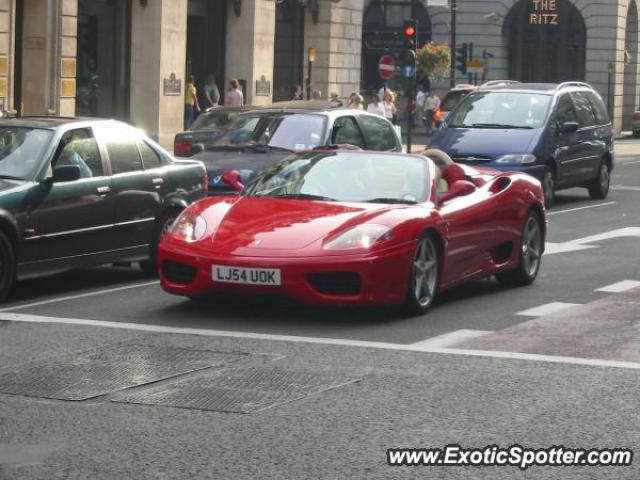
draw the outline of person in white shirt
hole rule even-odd
[[[232,79],[230,82],[230,88],[227,93],[225,97],[225,106],[243,106],[244,102],[243,92],[240,89],[238,80]]]
[[[418,88],[418,91],[416,95],[416,104],[417,108],[415,126],[422,126],[422,113],[424,109],[426,98],[427,96],[424,91],[424,86],[420,85]]]
[[[434,118],[435,111],[440,107],[440,101],[439,97],[435,94],[435,90],[431,89],[428,96],[426,98],[424,107],[426,128],[428,137],[432,135],[434,131]]]
[[[397,109],[395,104],[396,94],[390,90],[387,90],[384,96],[384,99],[382,103],[384,108],[384,116],[395,125],[397,124]]]
[[[367,112],[373,113],[381,116],[385,118],[385,110],[383,105],[380,100],[380,96],[374,93],[371,97],[371,101],[367,107]]]

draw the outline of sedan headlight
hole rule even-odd
[[[177,219],[172,226],[169,233],[178,239],[188,242],[193,242],[203,238],[207,230],[207,224],[205,218],[197,213],[189,211],[184,211]]]
[[[392,230],[386,226],[378,224],[361,224],[334,237],[324,245],[324,249],[346,249],[369,248],[374,245],[391,239],[393,236]]]
[[[528,164],[536,162],[536,156],[531,154],[510,154],[508,155],[504,155],[496,160],[496,163],[511,164]]]

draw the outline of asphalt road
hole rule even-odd
[[[235,299],[198,304],[167,295],[133,268],[100,268],[23,282],[0,311],[0,479],[171,478],[312,478],[627,479],[640,479],[639,459],[630,467],[533,467],[523,472],[514,467],[389,467],[386,463],[387,447],[439,447],[456,442],[468,447],[519,444],[536,448],[557,445],[588,448],[621,447],[640,449],[640,357],[640,289],[630,290],[640,284],[640,141],[625,138],[616,144],[617,163],[609,199],[592,202],[583,188],[559,193],[556,205],[549,213],[549,248],[536,284],[523,289],[506,289],[487,279],[445,293],[425,317],[404,318],[391,309],[318,309],[266,299]],[[63,366],[81,364],[79,352],[96,348],[123,354],[106,362],[126,361],[126,365],[62,373]],[[72,384],[86,387],[97,378],[99,386],[83,400],[66,399]],[[201,363],[191,357],[213,353],[225,359]],[[238,379],[220,378],[251,370],[252,374]],[[175,348],[178,360],[166,356]]]

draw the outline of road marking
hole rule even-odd
[[[430,349],[433,348],[442,348],[462,341],[474,339],[494,332],[490,331],[471,330],[467,329],[461,329],[417,342],[411,345],[415,347]]]
[[[558,302],[553,302],[542,305],[522,311],[516,313],[516,315],[525,316],[540,317],[562,311],[572,307],[581,306],[581,304],[568,303]]]
[[[638,186],[637,186],[616,185],[611,187],[611,190],[620,191],[640,191],[640,187]]]
[[[615,238],[628,237],[640,237],[640,227],[628,227],[610,231],[573,240],[567,242],[557,243],[547,242],[545,246],[545,255],[550,255],[559,253],[563,253],[588,249],[599,247],[595,245],[588,245],[588,243],[593,243]]]
[[[625,165],[629,165],[640,164],[640,160],[635,160],[637,161],[625,162],[620,162],[620,164],[624,166]]]
[[[549,212],[548,211],[547,216],[551,216],[556,215],[588,209],[595,208],[612,205],[616,204],[615,200],[614,201],[608,202],[596,204],[580,207],[568,209]]]
[[[50,317],[6,312],[0,314],[0,320],[15,322],[54,324],[76,325],[150,332],[206,336],[211,337],[227,337],[245,339],[294,342],[325,345],[344,346],[427,353],[496,358],[589,366],[631,369],[640,369],[640,363],[595,359],[591,359],[512,352],[473,350],[446,348],[428,348],[407,344],[397,344],[380,342],[314,337],[308,337],[253,333],[164,326],[158,325],[127,323],[80,319]]]
[[[640,286],[640,281],[630,280],[626,280],[619,282],[594,290],[598,292],[619,293],[624,292],[635,288]]]
[[[119,287],[96,291],[86,293],[55,298],[27,304],[21,304],[0,309],[1,312],[23,309],[54,303],[70,300],[73,300],[110,293],[131,289],[155,285],[159,285],[159,281],[155,281]]]

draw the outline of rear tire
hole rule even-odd
[[[540,217],[538,213],[531,210],[525,219],[522,230],[521,241],[519,249],[520,254],[518,266],[514,270],[495,275],[498,282],[510,286],[528,286],[534,282],[538,274],[541,265],[543,241],[542,228]]]
[[[408,283],[407,297],[405,303],[405,312],[412,315],[422,315],[430,308],[435,298],[439,277],[440,257],[435,239],[432,234],[425,234],[419,239],[412,262],[410,276]]]
[[[553,167],[547,166],[544,173],[542,185],[543,187],[544,198],[545,208],[550,209],[554,203],[555,195],[555,190],[556,176]]]
[[[15,254],[13,245],[7,236],[4,232],[0,232],[0,301],[5,300],[11,291],[15,282],[16,272]]]
[[[610,186],[610,172],[607,163],[603,161],[600,167],[599,171],[598,176],[592,183],[588,188],[589,194],[592,199],[605,199],[608,194]]]
[[[157,248],[162,238],[173,224],[175,220],[181,212],[177,210],[171,210],[164,213],[156,223],[154,229],[152,240],[150,247],[150,259],[138,263],[145,276],[156,278],[158,276],[157,259]]]

